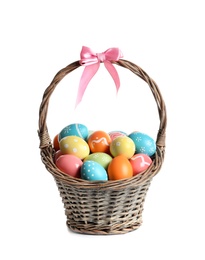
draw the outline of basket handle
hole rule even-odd
[[[164,156],[165,148],[166,128],[167,120],[166,109],[165,104],[159,89],[156,83],[149,77],[147,73],[138,66],[132,62],[125,60],[121,59],[112,63],[128,69],[145,81],[149,86],[155,99],[158,109],[160,123],[158,132],[156,142],[157,147],[163,158]],[[74,70],[81,66],[78,60],[69,65],[59,71],[54,77],[52,81],[45,91],[42,100],[39,111],[39,128],[38,133],[40,140],[40,149],[43,150],[48,148],[52,149],[52,143],[48,131],[46,121],[48,109],[49,101],[51,95],[59,82],[68,74]]]
[[[121,59],[118,61],[112,63],[114,63],[118,65],[128,69],[138,76],[148,84],[153,95],[155,99],[157,105],[160,123],[159,128],[157,135],[156,144],[160,150],[164,155],[165,143],[166,135],[167,119],[166,106],[161,93],[156,83],[142,68],[135,64],[131,62],[126,60]]]

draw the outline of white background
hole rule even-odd
[[[1,153],[0,210],[0,256],[1,260],[14,259],[106,259],[188,259],[205,259],[204,243],[205,237],[204,183],[205,179],[204,158],[205,145],[204,138],[204,95],[205,79],[204,74],[205,62],[205,30],[204,2],[199,0],[159,1],[97,1],[91,0],[59,1],[1,1],[0,12],[1,39],[0,43]],[[109,236],[92,236],[76,234],[67,229],[63,206],[53,178],[46,170],[40,159],[39,140],[37,135],[38,123],[38,111],[44,90],[50,83],[55,74],[62,68],[80,58],[80,52],[83,45],[87,46],[98,52],[102,52],[111,47],[119,47],[122,51],[125,59],[132,61],[141,67],[157,82],[167,106],[168,120],[165,162],[161,171],[153,180],[146,199],[143,215],[143,225],[137,230],[123,235]],[[107,130],[119,129],[128,131],[141,130],[155,137],[158,125],[156,106],[148,86],[131,73],[117,66],[121,81],[121,89],[116,97],[114,83],[102,64],[98,73],[89,85],[81,104],[74,111],[74,106],[78,83],[83,69],[79,69],[67,76],[52,95],[47,122],[51,138],[63,127],[75,121],[86,123],[90,129],[103,128]],[[108,124],[110,117],[113,124]]]

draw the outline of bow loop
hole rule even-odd
[[[123,57],[122,53],[121,52],[118,48],[111,48],[109,49],[104,52],[106,59],[107,60],[112,61],[116,61]]]
[[[96,53],[93,52],[90,48],[83,46],[80,54],[81,59],[80,60],[80,64],[83,65],[90,65],[98,62],[98,57],[97,59]]]
[[[104,63],[105,67],[108,71],[112,77],[115,83],[117,92],[120,86],[120,82],[118,74],[115,68],[111,62],[113,61],[117,61],[121,58],[123,57],[122,52],[117,48],[110,48],[108,49],[104,52],[100,53],[96,53],[92,51],[89,47],[83,46],[80,54],[80,58],[81,58],[79,62],[80,64],[86,66],[81,77],[76,102],[76,106],[79,104],[82,99],[82,98],[87,86],[92,78],[96,73],[99,68],[100,64],[100,63]]]

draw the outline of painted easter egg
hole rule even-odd
[[[81,167],[81,178],[85,180],[92,181],[106,181],[108,180],[108,176],[106,171],[103,166],[98,163],[94,161],[88,161],[90,160],[83,162],[83,165]]]
[[[147,156],[151,156],[155,154],[156,150],[156,144],[154,140],[148,135],[147,134],[135,131],[128,135],[133,141],[135,145],[135,152],[138,153],[143,153],[149,155]]]
[[[127,136],[127,134],[121,131],[111,131],[113,132],[109,132],[109,134],[111,138],[112,142],[116,137],[121,136]]]
[[[64,154],[59,156],[56,161],[56,165],[60,170],[68,175],[72,176],[73,177],[80,178],[80,170],[83,163],[82,160],[74,155],[68,154]]]
[[[132,139],[127,136],[120,136],[118,137],[117,137],[111,142],[110,147],[110,152],[113,157],[115,157],[119,155],[123,155],[127,157],[128,159],[132,157],[134,155],[135,151],[135,145]]]
[[[103,166],[103,168],[107,169],[107,168],[109,164],[112,160],[112,158],[109,154],[100,152],[98,152],[90,154],[86,157],[85,157],[83,161],[85,162],[86,161],[91,160],[89,161],[94,161],[98,163]]]
[[[148,169],[148,168],[151,164],[152,163],[152,159],[147,155],[146,154],[138,153],[139,154],[135,154],[133,157],[129,158],[131,159],[129,160],[132,166],[133,170],[133,176],[134,176]]]
[[[53,140],[53,146],[56,152],[57,151],[60,149],[59,144],[59,134],[55,135],[55,136]]]
[[[94,131],[89,137],[87,141],[90,149],[92,153],[99,152],[109,153],[110,149],[111,138],[110,138],[109,134],[103,131],[99,130],[100,131]]]
[[[67,136],[77,136],[83,138],[81,139],[86,139],[88,135],[88,129],[85,125],[81,124],[71,124],[67,126],[60,131],[59,136],[59,141],[63,138]]]
[[[55,152],[54,157],[54,162],[57,162],[55,161],[59,158],[58,157],[62,155],[62,151],[60,150],[59,150]]]
[[[61,150],[63,154],[71,154],[76,156],[80,158],[80,159],[84,159],[85,157],[89,155],[90,151],[89,147],[86,141],[83,139],[77,136],[68,136],[61,139],[59,144],[60,146],[60,150]]]
[[[114,158],[113,159],[110,163],[107,170],[108,174],[108,179],[111,180],[118,180],[127,178],[131,178],[133,175],[133,170],[131,165],[129,161],[126,156],[122,155],[119,155]]]

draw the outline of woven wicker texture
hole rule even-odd
[[[67,217],[67,226],[73,231],[85,234],[123,234],[139,228],[142,223],[142,214],[146,195],[153,177],[159,172],[163,163],[165,151],[166,117],[166,110],[164,101],[157,85],[139,66],[129,61],[120,59],[120,60],[112,63],[130,70],[148,84],[156,102],[158,109],[160,123],[156,141],[157,150],[153,159],[151,166],[145,171],[131,178],[116,181],[98,182],[92,182],[70,177],[59,170],[56,166],[53,160],[53,156],[55,152],[47,128],[46,120],[49,103],[49,99],[57,85],[65,76],[80,66],[79,61],[74,62],[61,70],[56,74],[51,83],[45,91],[42,100],[39,111],[39,126],[38,133],[40,140],[40,146],[41,158],[46,168],[52,175],[56,183],[65,208],[65,213]]]

